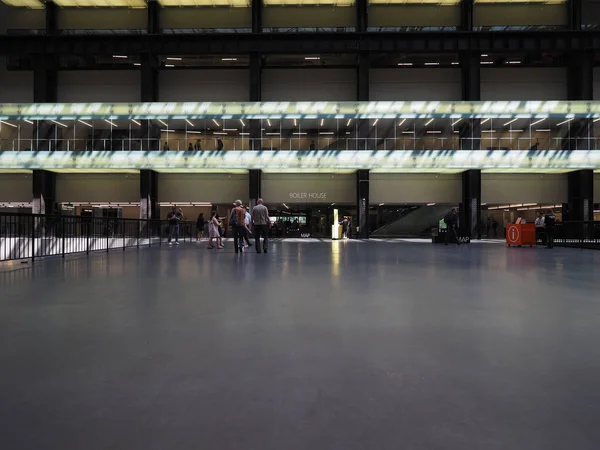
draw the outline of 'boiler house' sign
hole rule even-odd
[[[295,200],[299,199],[318,200],[327,200],[327,193],[325,192],[290,192],[289,194],[289,198]]]

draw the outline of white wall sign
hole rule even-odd
[[[319,199],[322,200],[326,200],[327,198],[327,193],[325,192],[290,192],[289,194],[289,198],[292,199],[306,199],[315,200]]]

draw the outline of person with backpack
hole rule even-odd
[[[447,226],[447,231],[445,239],[445,245],[448,245],[451,236],[459,246],[460,242],[457,233],[458,219],[456,208],[452,208],[450,212],[448,212],[444,218],[444,221]]]
[[[246,233],[246,225],[245,220],[246,212],[242,205],[242,200],[236,200],[230,218],[230,224],[233,232],[234,246],[236,254],[243,252],[244,237]]]
[[[551,209],[546,212],[544,219],[544,226],[546,234],[546,244],[547,242],[546,248],[551,249],[554,247],[554,237],[556,221],[556,217],[553,211]]]

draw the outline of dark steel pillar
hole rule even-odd
[[[50,214],[57,213],[56,202],[56,173],[44,170],[33,170],[33,193],[33,205],[32,212],[35,214]]]
[[[144,170],[140,170],[140,219],[160,219],[160,213],[158,201],[158,173],[152,170]]]
[[[593,199],[594,189],[594,173],[592,169],[586,169],[568,173],[568,207],[566,212],[563,216],[563,221],[588,221],[593,220],[593,208],[594,203]]]
[[[582,26],[582,19],[583,7],[582,9],[583,0],[568,0],[566,5],[567,7],[567,13],[568,25],[569,29],[574,30],[580,30]]]
[[[160,34],[162,31],[160,25],[160,13],[161,7],[159,1],[155,0],[148,0],[147,5],[147,30],[148,34]]]
[[[463,31],[473,31],[473,12],[474,0],[462,0],[460,4],[460,15],[461,13],[460,22],[460,29]]]
[[[356,0],[356,32],[366,32],[368,27],[368,0]]]
[[[140,68],[141,72],[141,85],[140,98],[142,102],[155,102],[159,101],[159,79],[158,60],[154,55],[148,54],[143,54],[141,57],[141,64]]]
[[[260,102],[262,98],[262,56],[258,53],[253,53],[250,55],[249,76],[249,82],[250,102]],[[260,120],[256,119],[251,119],[249,122],[249,132],[250,144],[249,148],[252,150],[260,150],[262,146],[261,143],[261,127]]]
[[[462,52],[459,56],[459,61],[461,73],[461,88],[463,101],[481,101],[480,74],[480,54],[471,52]],[[470,150],[477,150],[481,148],[481,130],[480,119],[468,119],[460,122],[457,127],[459,132],[460,145],[459,149]],[[472,14],[472,3],[471,5],[471,16]]]
[[[50,0],[45,3],[45,27],[47,35],[53,35],[58,33],[58,14],[59,8],[54,2]]]
[[[359,228],[358,233],[358,239],[368,239],[370,234],[369,225],[369,169],[360,169],[356,171],[357,195],[357,223]]]
[[[258,199],[261,198],[262,171],[259,169],[249,169],[249,204],[253,207]]]
[[[459,212],[460,230],[461,237],[468,237],[471,239],[481,239],[481,171],[473,169],[462,172],[462,199]]]
[[[262,33],[262,14],[263,4],[262,0],[251,0],[252,16],[252,33]]]

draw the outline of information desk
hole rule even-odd
[[[520,247],[524,245],[532,246],[536,245],[536,233],[535,224],[531,223],[529,224],[511,224],[506,227],[506,242],[508,246],[514,245]]]

